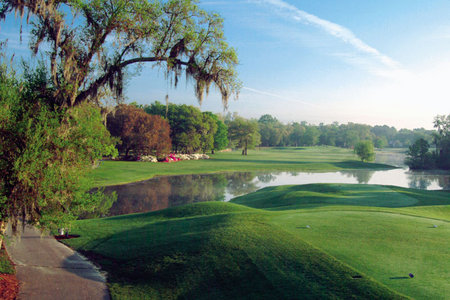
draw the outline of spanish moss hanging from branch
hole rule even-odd
[[[26,22],[32,24],[30,48],[35,55],[39,53],[46,55],[55,87],[54,92],[54,100],[57,105],[69,107],[85,102],[98,103],[102,87],[108,87],[119,100],[123,96],[123,81],[129,67],[136,66],[140,68],[149,64],[158,66],[165,69],[166,77],[175,88],[178,84],[180,75],[184,72],[187,78],[195,81],[194,92],[200,104],[207,95],[212,84],[222,94],[222,102],[226,108],[230,96],[238,96],[241,85],[235,69],[238,62],[235,50],[226,43],[223,34],[223,21],[219,15],[208,13],[198,8],[196,1],[190,0],[150,1],[144,0],[115,0],[107,1],[85,0],[75,1],[67,0],[55,1],[33,0],[2,0],[0,11],[0,18],[4,20],[7,14],[13,12],[21,16],[22,23],[25,12],[27,15]]]

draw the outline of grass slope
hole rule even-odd
[[[100,167],[94,170],[91,175],[96,185],[101,186],[120,184],[149,179],[157,175],[169,175],[198,174],[235,171],[262,171],[266,170],[275,171],[327,171],[349,169],[383,169],[392,168],[391,166],[380,164],[360,162],[351,150],[333,147],[308,147],[306,148],[270,148],[249,151],[248,156],[242,156],[240,151],[219,153],[212,155],[210,160],[188,161],[183,161],[175,163],[158,163],[111,161],[105,161],[101,163]]]
[[[450,293],[450,214],[450,191],[425,191],[389,186],[333,184],[315,184],[311,185],[270,187],[245,196],[233,199],[233,203],[239,203],[251,207],[282,212],[271,219],[273,223],[289,231],[341,261],[397,291],[417,299],[446,299]],[[411,281],[407,276],[410,272],[416,275]]]
[[[449,276],[450,264],[450,227],[448,222],[382,212],[348,211],[327,211],[284,215],[271,221],[294,233],[299,231],[302,239],[321,249],[332,256],[393,289],[416,299],[446,299],[450,290],[450,280]],[[412,280],[407,277],[411,272],[416,276]],[[309,230],[304,230],[306,225],[310,226]],[[437,228],[432,227],[437,224]]]
[[[213,202],[204,202],[152,213],[131,215],[95,220],[84,220],[77,223],[74,233],[82,234],[80,238],[66,241],[75,249],[84,251],[109,273],[108,281],[113,299],[173,299],[178,298],[197,299],[308,299],[329,298],[394,299],[403,297],[365,276],[361,279],[352,279],[358,272],[305,242],[300,237],[269,222],[270,213],[229,203]]]
[[[327,184],[267,188],[233,201],[240,203],[204,202],[149,213],[128,215],[110,218],[76,221],[72,232],[82,237],[66,241],[70,246],[87,254],[109,273],[108,282],[114,299],[173,299],[177,298],[196,299],[292,299],[345,298],[380,299],[403,298],[402,294],[419,299],[444,299],[450,292],[449,280],[450,258],[448,236],[450,236],[449,215],[450,196],[449,192],[423,191],[386,186]],[[415,274],[415,279],[407,279],[410,272]],[[361,275],[362,279],[352,279],[353,275]],[[364,206],[368,201],[371,206]]]
[[[410,189],[392,186],[355,184],[310,184],[306,185],[287,185],[283,186],[267,187],[250,194],[232,199],[232,203],[241,204],[255,208],[259,208],[271,210],[289,210],[301,208],[310,208],[334,205],[364,206],[383,207],[402,207],[419,206],[442,205],[450,205],[450,193],[447,191],[431,191]]]

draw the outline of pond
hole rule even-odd
[[[351,183],[393,185],[421,189],[450,189],[450,177],[449,173],[431,172],[414,172],[399,168],[395,169],[378,171],[368,170],[350,170],[334,172],[271,172],[259,173],[241,172],[157,177],[149,180],[123,185],[106,187],[105,192],[109,193],[113,191],[117,193],[118,198],[109,211],[109,215],[118,215],[159,210],[169,207],[204,201],[228,201],[234,197],[249,193],[268,186],[295,184],[326,183]]]

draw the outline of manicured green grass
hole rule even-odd
[[[207,160],[189,161],[183,161],[175,163],[154,163],[140,162],[106,161],[101,162],[100,167],[94,170],[91,175],[96,185],[101,186],[120,184],[149,179],[157,175],[171,175],[194,174],[240,171],[328,171],[350,169],[384,169],[391,168],[391,166],[373,163],[363,163],[357,159],[352,150],[333,147],[308,147],[306,148],[269,148],[258,150],[251,150],[247,156],[242,156],[240,151],[219,153],[211,155],[211,159]]]
[[[382,207],[407,207],[411,206],[450,205],[450,193],[447,191],[431,191],[410,189],[392,186],[355,184],[310,184],[306,185],[288,185],[263,188],[256,192],[232,199],[232,202],[252,207],[273,210],[289,210],[301,208],[310,208],[322,206],[333,205],[367,206]]]
[[[234,200],[240,203],[206,202],[187,205],[150,213],[127,215],[109,218],[77,221],[71,231],[82,237],[65,241],[72,247],[85,253],[109,273],[108,282],[113,299],[172,299],[176,298],[199,299],[250,299],[349,298],[376,299],[403,298],[402,294],[419,299],[444,299],[449,293],[450,246],[448,240],[450,233],[449,215],[450,199],[448,192],[422,191],[386,186],[319,184],[270,188]],[[407,279],[410,272],[416,276],[412,279]],[[352,279],[356,275],[361,275],[361,279]]]
[[[283,228],[299,235],[304,240],[363,273],[393,289],[416,299],[447,299],[450,291],[450,227],[448,222],[424,218],[401,215],[392,213],[336,210],[334,211],[314,212],[284,215],[271,220]],[[413,273],[415,277],[411,279],[407,278],[409,273]],[[307,225],[311,227],[307,230],[303,229]],[[432,227],[437,224],[437,228]]]
[[[85,251],[109,273],[108,280],[113,299],[173,299],[177,298],[198,299],[257,299],[340,298],[351,297],[371,299],[378,298],[392,299],[402,297],[366,276],[361,279],[352,279],[358,272],[306,243],[298,236],[269,223],[270,214],[230,203],[206,202],[168,209],[160,212],[130,215],[105,219],[79,221],[74,231],[81,234],[80,238],[66,241],[74,248]]]
[[[352,267],[397,291],[417,299],[445,299],[450,293],[450,222],[450,191],[424,191],[390,186],[331,184],[314,184],[312,185],[269,187],[248,195],[233,199],[233,203],[239,203],[251,207],[284,212],[270,220],[275,224],[298,235],[304,240]],[[414,279],[408,279],[408,273],[414,273]]]

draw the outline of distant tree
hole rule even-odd
[[[170,151],[171,147],[170,132],[170,128],[168,122],[159,116],[147,114],[144,110],[132,105],[124,105],[119,105],[115,113],[108,116],[107,126],[112,135],[121,139],[121,142],[118,146],[119,151],[128,156],[131,152],[135,155],[154,155],[159,156]]]
[[[203,114],[206,114],[210,116],[215,121],[217,128],[217,129],[213,137],[214,141],[212,151],[213,155],[215,150],[221,150],[225,149],[228,145],[229,141],[228,140],[228,128],[224,123],[216,114],[212,114],[211,112],[206,112]]]
[[[289,136],[290,144],[297,147],[297,146],[302,145],[302,140],[306,130],[304,126],[303,126],[299,123],[296,122],[292,124],[292,127],[291,132]]]
[[[259,127],[259,132],[261,136],[261,146],[276,146],[280,145],[284,135],[284,128],[285,126],[274,117],[268,114],[264,114],[266,115],[261,116],[258,121]]]
[[[171,103],[166,106],[158,101],[144,107],[145,112],[152,115],[158,115],[162,117],[166,117],[171,129],[170,134],[172,142],[172,147],[174,151],[187,151],[190,146],[198,148],[200,145],[200,139],[197,135],[195,128],[201,113],[202,112],[192,109],[191,112],[186,105],[182,106]]]
[[[319,130],[321,133],[319,137],[319,143],[320,145],[324,145],[335,146],[338,133],[337,135],[338,128],[336,123],[328,125],[323,125],[322,122],[319,126]]]
[[[434,163],[432,155],[429,151],[430,146],[426,139],[419,139],[410,146],[406,154],[405,162],[409,167],[411,169],[431,169],[434,167]]]
[[[445,115],[438,116],[437,115],[434,120],[434,126],[437,131],[434,136],[435,140],[436,148],[436,164],[438,168],[447,170],[450,169],[450,115],[445,116]]]
[[[354,150],[355,153],[360,157],[361,161],[372,161],[375,159],[374,146],[371,140],[364,140],[366,141],[361,141],[356,144]]]
[[[393,146],[397,132],[396,128],[385,125],[381,126],[377,125],[370,129],[371,131],[376,137],[381,138],[385,138],[387,143],[386,142],[386,146]],[[381,148],[379,147],[375,145],[376,147]]]
[[[383,148],[387,146],[388,142],[385,136],[377,136],[376,138],[375,136],[374,142],[374,146],[377,148]]]
[[[247,155],[247,150],[252,148],[260,144],[260,135],[258,131],[258,125],[257,121],[253,120],[247,120],[241,117],[237,117],[228,124],[228,128],[229,136],[230,140],[238,147],[242,147],[242,155]]]
[[[202,152],[205,153],[210,150],[214,150],[214,137],[218,129],[217,120],[216,116],[210,112],[203,112],[202,115],[202,121],[200,124],[200,128],[199,128],[201,148]]]
[[[303,137],[303,144],[307,146],[313,146],[317,144],[319,140],[320,132],[316,126],[311,125],[306,127],[306,130]]]
[[[171,103],[167,106],[157,101],[150,105],[144,106],[144,110],[148,113],[158,115],[165,117],[167,114],[167,119],[170,125],[171,131],[170,135],[172,140],[172,144],[174,151],[179,152],[193,153],[193,152],[213,150],[214,144],[214,138],[218,128],[216,116],[209,112],[202,113],[199,108],[189,105],[179,105]]]

